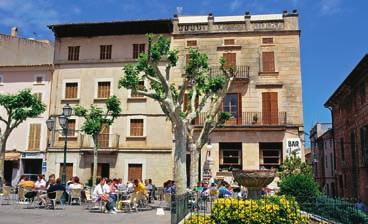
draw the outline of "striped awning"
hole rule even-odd
[[[18,152],[5,152],[5,159],[6,161],[10,161],[19,160],[20,156],[20,153]]]

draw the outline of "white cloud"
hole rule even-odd
[[[242,3],[240,0],[234,0],[230,3],[229,7],[230,11],[234,11],[241,7]]]
[[[335,14],[341,11],[341,0],[321,0],[320,5],[321,8],[320,9],[322,15],[330,15]]]
[[[19,28],[21,35],[30,35],[38,32],[41,30],[45,31],[47,24],[57,23],[59,18],[59,14],[47,1],[37,0],[30,1],[14,0],[0,0],[0,14],[3,16],[0,20],[0,25],[7,26],[16,26]]]

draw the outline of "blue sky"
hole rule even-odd
[[[185,0],[179,1],[157,0],[64,0],[0,0],[0,33],[9,33],[10,27],[19,26],[21,36],[52,39],[54,35],[47,29],[46,24],[93,21],[105,21],[131,19],[156,18],[171,18],[179,6],[183,15],[207,14],[211,12],[217,15],[242,15],[245,11],[249,11],[253,14],[268,13],[279,13],[285,10],[298,9],[300,14],[301,40],[301,52],[303,87],[303,95],[305,126],[307,132],[316,121],[326,122],[330,121],[330,112],[322,105],[349,73],[368,50],[368,31],[367,27],[368,17],[368,0],[237,0]]]

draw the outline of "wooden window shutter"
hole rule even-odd
[[[223,53],[223,56],[225,60],[225,67],[229,68],[231,66],[236,66],[236,53]]]
[[[133,59],[137,59],[139,54],[139,45],[137,44],[133,44]]]
[[[197,46],[197,41],[195,40],[188,40],[187,43],[187,47],[193,47]]]
[[[77,98],[78,94],[78,83],[66,83],[65,90],[65,98],[68,99],[73,98]]]
[[[273,42],[273,38],[272,37],[270,38],[262,38],[262,43],[265,44],[272,44]]]
[[[238,93],[238,115],[237,122],[238,124],[242,124],[242,97],[241,93]]]
[[[41,128],[41,124],[30,124],[29,139],[28,150],[31,151],[40,150],[40,146]]]
[[[225,39],[224,41],[224,45],[235,45],[235,40],[233,39]]]
[[[69,119],[68,122],[68,131],[67,136],[75,136],[76,122],[76,120],[74,119]]]
[[[110,126],[108,124],[104,123],[101,128],[101,132],[99,136],[98,143],[101,148],[108,148],[109,146],[109,140],[110,130]]]
[[[270,105],[270,93],[268,92],[263,92],[262,95],[262,118],[263,124],[270,124],[271,117],[270,110],[271,112]]]
[[[108,98],[110,95],[110,84],[112,84],[108,81],[106,82],[98,82],[98,96],[96,97],[101,98]]]
[[[143,119],[131,119],[130,122],[130,136],[143,136],[144,132],[143,134],[143,130],[144,124]]]
[[[262,93],[262,113],[263,123],[266,124],[278,124],[278,96],[277,92],[266,92]]]
[[[274,56],[274,52],[262,52],[262,68],[263,72],[275,72],[275,65]]]
[[[271,120],[271,124],[278,124],[278,96],[277,92],[270,92],[270,106]]]
[[[139,54],[142,53],[146,52],[145,51],[145,44],[140,44],[139,47]]]

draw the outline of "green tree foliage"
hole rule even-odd
[[[321,195],[318,184],[315,181],[311,175],[299,174],[292,174],[294,175],[287,176],[282,179],[279,186],[280,190],[279,194],[282,195],[294,196],[299,203],[303,204],[307,203],[312,202],[316,199],[317,196]]]
[[[287,156],[287,157],[281,166],[278,175],[280,177],[281,181],[285,178],[291,175],[303,174],[304,175],[309,176],[313,176],[311,166],[306,163],[302,161],[300,157],[296,155],[296,152],[292,152],[291,155]]]
[[[6,145],[8,138],[12,131],[28,118],[34,118],[46,111],[46,107],[37,97],[33,95],[29,89],[19,91],[17,94],[0,94],[0,106],[6,111],[6,116],[0,116],[0,121],[6,126],[2,131],[1,129],[0,140],[1,147],[0,156],[0,177],[3,177],[4,173],[4,162]]]
[[[123,71],[123,75],[118,86],[132,90],[133,93],[137,93],[153,99],[160,104],[162,110],[172,123],[174,128],[174,133],[176,141],[174,162],[175,166],[176,181],[179,192],[184,192],[186,187],[185,179],[185,157],[187,145],[191,145],[197,153],[207,142],[208,135],[217,127],[225,122],[230,116],[230,114],[221,112],[222,101],[230,86],[234,72],[233,68],[226,69],[224,59],[220,60],[221,70],[220,74],[214,75],[210,74],[207,55],[200,52],[196,49],[189,49],[189,61],[185,68],[185,75],[183,76],[182,83],[173,83],[170,79],[170,70],[177,65],[178,59],[178,51],[170,48],[170,41],[167,37],[150,35],[147,35],[148,41],[148,52],[140,54],[137,63],[124,66]],[[200,112],[206,112],[206,117],[201,132],[195,140],[193,135],[194,129],[192,122]],[[144,87],[139,86],[139,81],[144,81],[148,84]],[[185,106],[184,105],[184,98],[187,93],[189,96]],[[200,99],[197,105],[196,99]],[[187,108],[186,112],[183,108]]]
[[[105,103],[107,108],[105,110],[101,108],[97,107],[93,105],[88,109],[83,107],[79,105],[75,107],[75,112],[76,116],[82,117],[84,118],[84,122],[81,129],[88,135],[92,136],[94,143],[94,165],[92,181],[93,186],[95,186],[96,182],[97,168],[98,146],[99,145],[98,140],[98,135],[103,131],[104,123],[110,126],[119,115],[121,111],[120,102],[116,96],[112,96],[107,99]]]

